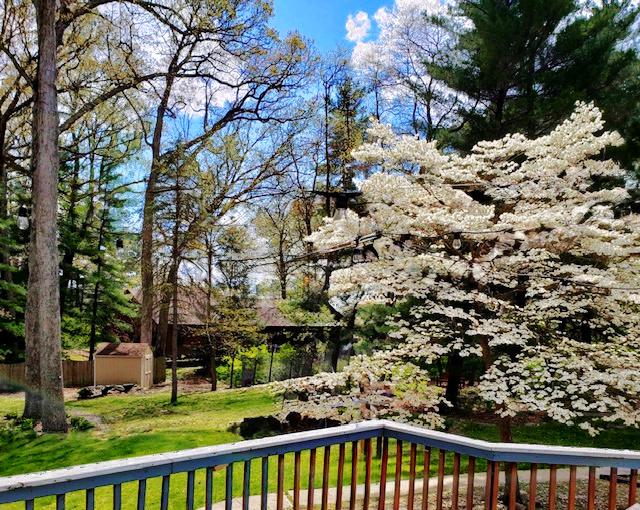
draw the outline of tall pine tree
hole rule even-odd
[[[456,48],[442,65],[430,65],[430,72],[448,86],[465,95],[467,99],[459,111],[462,121],[458,129],[452,130],[445,142],[458,149],[467,150],[480,140],[496,139],[513,132],[522,132],[530,136],[537,136],[547,131],[570,113],[577,100],[595,101],[604,111],[609,128],[619,130],[627,140],[626,157],[630,160],[639,156],[638,131],[638,53],[629,43],[638,10],[626,0],[613,0],[598,6],[586,7],[573,0],[464,0],[457,7],[456,16],[442,18],[438,22],[453,32],[457,39]]]

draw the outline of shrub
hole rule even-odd
[[[85,431],[94,428],[94,425],[90,421],[85,418],[81,416],[73,416],[70,420],[71,428],[76,431]]]

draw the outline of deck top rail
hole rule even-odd
[[[61,494],[156,477],[164,477],[177,473],[192,472],[198,469],[228,465],[235,462],[246,462],[255,459],[358,441],[379,438],[391,439],[476,458],[484,459],[490,463],[527,463],[543,465],[559,465],[640,469],[640,451],[487,442],[442,432],[432,431],[409,425],[385,420],[373,420],[364,422],[325,429],[293,433],[266,438],[233,443],[82,465],[66,468],[0,478],[0,503],[31,500],[41,497]]]

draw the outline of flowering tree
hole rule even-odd
[[[344,373],[290,383],[298,389],[311,388],[311,400],[334,410],[341,399],[345,418],[355,398],[367,398],[375,385],[390,385],[386,394],[401,397],[380,407],[383,413],[404,406],[403,418],[415,418],[412,407],[403,405],[417,393],[435,409],[442,397],[428,386],[425,367],[444,356],[477,357],[485,364],[478,391],[502,419],[502,440],[511,441],[509,419],[521,412],[542,412],[558,422],[577,425],[594,435],[607,423],[640,426],[640,216],[627,213],[623,170],[605,155],[606,147],[623,143],[618,133],[605,131],[600,111],[591,104],[578,103],[574,113],[548,135],[533,140],[518,134],[476,145],[469,155],[439,152],[433,143],[406,136],[397,137],[386,125],[374,124],[369,133],[371,141],[353,153],[356,158],[379,167],[381,171],[361,184],[368,214],[360,218],[354,211],[337,220],[330,220],[310,237],[318,250],[349,246],[353,253],[375,252],[378,257],[361,257],[365,262],[333,272],[330,291],[337,295],[364,295],[362,302],[412,300],[409,318],[391,318],[390,349],[353,362]],[[368,384],[346,384],[364,378]],[[410,378],[402,371],[413,370]]]

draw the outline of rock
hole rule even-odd
[[[320,419],[302,416],[299,416],[299,413],[289,413],[286,424],[288,425],[287,431],[294,432],[312,430],[333,427],[341,425],[339,421],[332,419]]]
[[[93,397],[93,392],[91,388],[89,387],[84,387],[80,389],[79,389],[77,395],[79,400],[80,399],[88,399]]]
[[[104,391],[102,386],[89,386],[81,388],[78,392],[78,399],[90,399],[100,397],[106,395]]]
[[[283,423],[273,416],[245,418],[239,425],[239,432],[242,437],[246,439],[265,437],[281,433],[284,431]]]
[[[130,383],[119,385],[101,385],[84,387],[78,390],[78,399],[90,399],[105,396],[111,393],[117,392],[120,393],[128,393],[137,385]]]
[[[339,426],[342,423],[333,419],[319,419],[307,417],[298,412],[291,411],[282,421],[274,416],[266,416],[245,418],[242,422],[233,425],[230,430],[239,434],[246,439],[251,439],[265,437],[283,433],[303,431]]]
[[[287,414],[287,415],[285,419],[287,423],[288,423],[290,428],[296,430],[302,420],[302,416],[300,412],[292,411]]]

